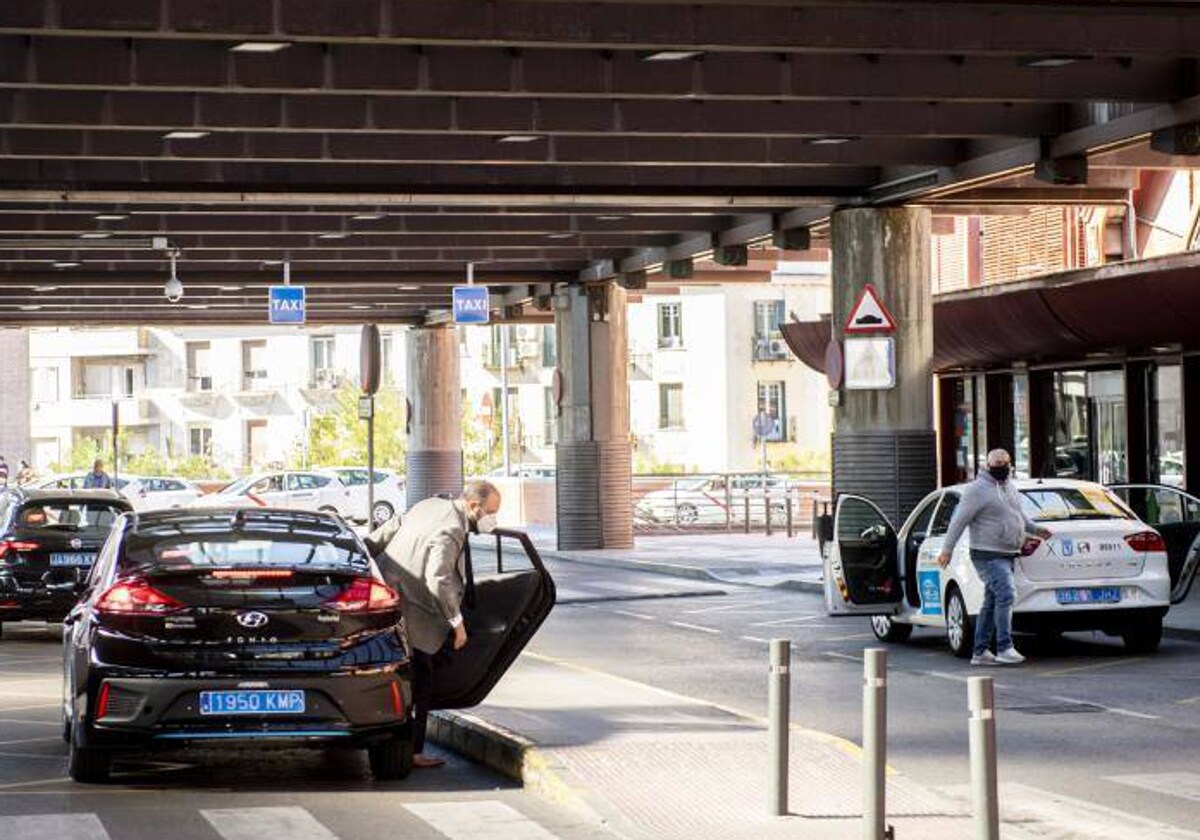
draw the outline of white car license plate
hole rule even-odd
[[[1078,588],[1056,589],[1056,596],[1059,604],[1104,604],[1119,603],[1121,599],[1120,594],[1120,589],[1116,587],[1099,587],[1097,588]]]

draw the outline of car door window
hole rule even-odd
[[[324,488],[334,480],[328,476],[309,474],[302,477],[306,482],[304,486],[308,489],[315,489]]]
[[[958,493],[946,492],[943,496],[932,523],[929,536],[945,536],[959,501]]]
[[[305,489],[303,479],[305,477],[300,474],[291,473],[287,475],[286,480],[287,484],[286,485],[288,491],[296,491]]]

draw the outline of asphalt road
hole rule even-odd
[[[1107,808],[1196,831],[1200,809],[1200,643],[1167,639],[1156,655],[1127,655],[1119,640],[1092,633],[1069,634],[1050,646],[1022,636],[1016,642],[1029,661],[1021,667],[979,669],[949,655],[941,634],[918,629],[909,643],[889,646],[889,761],[901,771],[934,787],[959,789],[968,782],[966,677],[983,672],[996,677],[1001,784],[1018,783],[1034,805],[1044,805],[1048,795],[1072,797],[1080,809]],[[860,742],[862,650],[877,645],[866,618],[827,618],[817,594],[706,584],[621,570],[562,563],[552,566],[560,589],[560,604],[531,646],[536,652],[754,714],[765,715],[767,639],[790,638],[793,642],[793,717],[797,723]]]
[[[200,751],[153,755],[116,765],[113,783],[101,786],[78,786],[66,778],[66,748],[60,737],[60,627],[35,624],[6,624],[0,646],[0,837],[4,840],[207,840],[376,840],[383,838],[434,838],[504,840],[585,840],[609,836],[589,818],[521,791],[511,782],[452,755],[446,768],[415,773],[405,782],[376,783],[371,779],[364,755],[358,752],[270,751]]]

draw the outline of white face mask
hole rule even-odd
[[[476,521],[476,527],[478,532],[482,534],[486,534],[494,532],[498,526],[497,517],[495,514],[482,514]]]

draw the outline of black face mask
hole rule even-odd
[[[993,466],[987,468],[989,473],[997,482],[1003,482],[1007,480],[1010,474],[1010,467],[1006,465],[1004,466]]]

